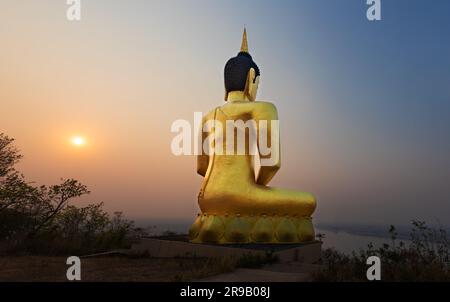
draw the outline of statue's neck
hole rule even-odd
[[[246,101],[248,102],[250,101],[247,95],[242,91],[232,91],[228,93],[227,101],[230,102],[242,101]]]

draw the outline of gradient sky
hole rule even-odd
[[[169,127],[175,119],[193,120],[193,111],[206,112],[223,103],[223,68],[226,61],[238,52],[243,26],[247,27],[250,51],[261,69],[260,100],[272,101],[277,105],[281,121],[282,168],[271,184],[313,192],[319,198],[315,221],[336,223],[403,224],[414,218],[450,225],[450,0],[382,0],[382,22],[367,22],[365,0],[253,1],[196,1],[82,0],[82,22],[66,21],[66,0],[0,0],[0,131],[13,137],[25,156],[19,168],[28,178],[40,184],[56,183],[61,178],[73,177],[88,185],[93,194],[77,203],[104,201],[108,211],[120,210],[132,218],[163,218],[192,220],[198,209],[195,203],[202,177],[195,175],[195,157],[176,157],[170,153],[171,132]],[[84,148],[75,148],[68,143],[70,137],[77,134],[86,136],[88,143]]]

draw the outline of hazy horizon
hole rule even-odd
[[[282,167],[270,185],[313,192],[319,200],[314,218],[317,223],[392,224],[404,225],[414,218],[450,226],[450,142],[448,138],[450,127],[450,1],[383,1],[381,22],[367,22],[365,1],[216,1],[124,1],[110,0],[82,1],[82,21],[69,23],[66,19],[66,1],[0,0],[0,112],[0,131],[14,138],[24,157],[18,167],[28,180],[41,184],[56,184],[60,178],[75,178],[88,186],[93,193],[74,204],[104,202],[108,211],[122,211],[130,218],[193,220],[198,211],[196,199],[202,178],[196,174],[196,159],[192,156],[175,157],[170,150],[170,143],[175,134],[170,131],[171,123],[177,119],[193,120],[194,111],[206,112],[223,103],[223,68],[226,61],[237,54],[244,24],[247,28],[250,52],[262,71],[258,99],[273,102],[278,108],[281,123]],[[81,149],[70,144],[70,138],[77,135],[85,137],[87,144]]]

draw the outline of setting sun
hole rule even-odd
[[[76,136],[71,139],[71,143],[76,146],[82,146],[86,144],[86,141],[84,137],[78,136]]]

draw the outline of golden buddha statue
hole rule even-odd
[[[244,154],[224,154],[215,150],[210,154],[197,155],[197,171],[204,179],[198,198],[198,202],[201,212],[188,232],[192,243],[217,243],[221,244],[242,243],[296,243],[313,241],[315,237],[311,216],[316,207],[315,197],[309,193],[269,187],[268,184],[280,168],[280,159],[278,155],[271,165],[261,165],[258,172],[255,167],[255,155],[250,154],[251,143],[247,143]],[[271,121],[278,121],[277,109],[272,103],[256,101],[260,72],[248,51],[246,30],[244,29],[241,51],[227,62],[224,72],[225,82],[225,104],[213,110],[203,117],[201,136],[203,140],[212,135],[218,127],[210,127],[208,131],[204,131],[206,123],[211,120],[218,121],[225,125],[229,120],[255,121],[256,127],[260,127],[260,121],[267,121],[266,133],[270,137],[274,138],[277,143],[271,153],[279,154],[279,132],[272,125]],[[256,160],[262,161],[273,155],[259,153],[260,139],[255,142],[257,152]],[[241,131],[246,140],[250,139],[249,131],[237,127],[236,132]],[[235,150],[237,134],[233,139],[231,148]],[[230,140],[225,140],[224,148],[230,147]]]

